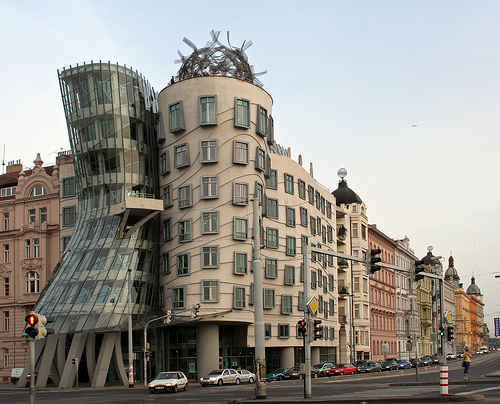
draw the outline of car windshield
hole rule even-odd
[[[218,375],[222,374],[223,370],[222,369],[219,369],[211,371],[208,375]]]
[[[279,368],[275,370],[271,373],[281,373],[287,370],[284,368]]]
[[[177,378],[177,374],[173,372],[170,372],[166,373],[160,373],[157,377],[156,379],[158,380],[171,379],[175,379]]]

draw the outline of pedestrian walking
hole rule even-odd
[[[464,373],[463,380],[469,380],[468,375],[471,362],[471,353],[469,347],[466,347],[464,351],[464,357],[463,361]]]

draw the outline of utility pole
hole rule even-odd
[[[257,379],[255,387],[255,392],[256,398],[261,399],[266,398],[266,388],[265,379],[266,373],[265,350],[265,336],[263,306],[263,292],[262,269],[261,253],[260,230],[259,198],[254,194],[253,205],[253,232],[254,242],[252,266],[254,279],[254,316],[255,322],[254,326],[255,334],[255,353],[256,375]]]
[[[311,353],[310,340],[313,330],[310,324],[310,315],[307,303],[309,300],[309,259],[310,247],[304,242],[303,249],[303,258],[304,280],[303,284],[304,306],[304,314],[307,330],[307,335],[304,336],[304,360],[305,364],[304,385],[304,398],[311,398]]]
[[[131,278],[132,270],[130,267],[128,270],[128,361],[129,363],[128,368],[129,388],[134,388],[134,381],[133,360],[133,348],[132,317],[132,282]]]

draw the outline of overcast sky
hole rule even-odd
[[[423,257],[431,244],[435,255],[443,255],[445,269],[451,252],[464,288],[469,287],[473,274],[484,296],[486,321],[494,334],[493,317],[500,317],[500,280],[493,277],[500,270],[499,227],[500,123],[500,1],[470,1],[354,1],[126,1],[12,1],[0,0],[0,137],[2,157],[7,162],[20,159],[29,168],[39,152],[45,163],[54,163],[57,151],[70,149],[57,76],[58,68],[86,61],[108,60],[132,67],[144,75],[158,92],[179,69],[177,49],[187,56],[191,50],[182,40],[185,36],[201,48],[210,40],[210,30],[219,30],[225,41],[227,30],[232,44],[241,45],[245,39],[254,43],[246,52],[257,72],[268,70],[260,79],[272,97],[276,142],[291,149],[294,161],[301,153],[306,170],[313,161],[315,179],[333,191],[338,185],[337,169],[346,167],[348,184],[367,205],[369,221],[394,240],[407,236],[418,257]]]

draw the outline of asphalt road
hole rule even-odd
[[[440,397],[439,376],[439,366],[419,368],[419,380],[416,382],[415,369],[360,375],[348,375],[329,378],[312,379],[312,399],[304,399],[303,381],[297,380],[268,383],[266,387],[267,399],[257,401],[262,402],[284,399],[297,402],[324,400],[332,401],[341,400],[355,400],[359,402],[368,402],[374,398],[383,398],[392,399],[396,402],[412,402],[401,397],[436,397]],[[208,404],[215,403],[226,403],[236,400],[249,400],[255,398],[254,385],[200,387],[198,383],[191,383],[187,392],[151,394],[138,383],[134,389],[126,387],[109,387],[102,389],[92,389],[84,387],[78,389],[62,390],[55,388],[48,388],[37,391],[35,403],[65,404],[86,403],[94,404],[109,403],[155,403],[155,402]],[[469,382],[462,382],[461,360],[457,360],[449,363],[449,394],[456,397],[463,395],[477,394],[484,395],[488,402],[500,402],[500,352],[494,352],[487,355],[474,357],[469,377]],[[19,389],[0,384],[0,402],[9,404],[28,403],[28,389]],[[488,377],[484,375],[498,373],[498,377]]]

